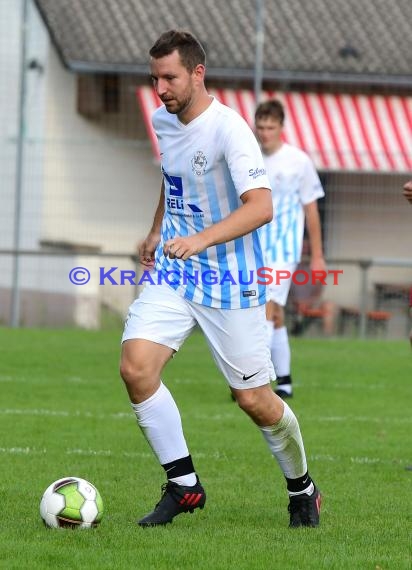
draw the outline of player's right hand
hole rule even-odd
[[[149,234],[143,242],[138,245],[138,250],[139,260],[142,265],[148,268],[154,267],[155,259],[155,251],[160,240],[160,234]]]

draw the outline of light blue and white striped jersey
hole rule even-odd
[[[163,255],[163,243],[174,236],[190,236],[220,221],[242,205],[240,196],[248,190],[261,187],[270,188],[259,146],[250,128],[239,114],[214,99],[203,113],[186,125],[182,124],[176,115],[169,113],[163,105],[152,116],[153,125],[159,141],[161,164],[165,187],[165,213],[162,225],[162,234],[155,258],[155,269],[162,274],[173,271],[167,282],[180,294],[191,301],[208,306],[227,309],[246,308],[265,303],[265,286],[257,284],[257,269],[263,266],[263,255],[257,231],[223,244],[212,246],[185,261],[179,259],[171,260]]]
[[[270,266],[276,263],[298,263],[301,257],[305,218],[304,213],[304,206],[324,196],[324,192],[319,177],[311,160],[307,154],[300,149],[285,143],[276,152],[270,155],[264,155],[264,161],[272,190],[272,194],[274,214],[272,221],[259,229],[259,234],[265,255],[266,264]]]

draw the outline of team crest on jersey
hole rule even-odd
[[[207,160],[206,157],[202,151],[197,151],[191,160],[192,171],[198,176],[199,176],[205,173],[207,164]]]

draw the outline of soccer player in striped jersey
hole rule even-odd
[[[323,254],[320,219],[317,200],[325,195],[318,175],[313,164],[308,155],[298,148],[283,142],[282,135],[285,117],[284,107],[279,100],[273,99],[260,104],[255,111],[255,129],[263,154],[266,170],[271,184],[274,214],[273,219],[270,223],[260,228],[259,233],[265,256],[265,265],[273,269],[272,275],[278,275],[279,285],[274,278],[272,285],[268,285],[266,315],[271,356],[277,378],[277,386],[276,393],[283,398],[292,397],[291,358],[289,341],[284,312],[293,274],[301,258],[305,221],[308,235],[311,255],[310,269],[324,271],[325,265]],[[286,274],[290,273],[290,278],[283,278]]]
[[[153,124],[159,141],[163,179],[158,205],[151,230],[139,249],[140,261],[146,269],[153,269],[156,284],[148,284],[130,308],[122,339],[121,371],[139,426],[168,477],[161,498],[153,511],[138,521],[139,526],[159,526],[171,522],[175,516],[205,506],[206,494],[197,474],[185,440],[180,414],[172,395],[161,380],[162,370],[197,324],[202,329],[214,359],[241,408],[248,414],[260,430],[285,477],[289,498],[290,526],[317,526],[319,522],[320,495],[308,473],[304,447],[297,420],[291,409],[271,390],[270,381],[274,374],[266,339],[265,320],[265,288],[254,279],[248,279],[264,262],[256,229],[272,219],[272,203],[270,187],[259,146],[251,130],[240,116],[211,97],[205,87],[205,53],[198,41],[188,32],[170,30],[160,37],[151,49],[151,76],[155,90],[164,104],[153,114]]]

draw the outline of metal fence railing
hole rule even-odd
[[[128,305],[139,293],[140,288],[139,281],[142,271],[135,252],[91,252],[79,250],[26,250],[0,249],[0,261],[7,258],[14,268],[12,282],[2,284],[3,301],[0,305],[0,317],[5,325],[16,327],[29,324],[22,320],[21,302],[23,293],[30,298],[30,294],[38,290],[42,292],[44,304],[55,294],[77,297],[87,296],[95,301],[96,308],[101,303],[105,303],[120,313],[124,313]],[[332,277],[328,277],[328,295],[340,308],[349,307],[356,309],[358,318],[356,324],[358,338],[365,338],[367,334],[368,315],[371,311],[394,310],[394,300],[398,316],[404,320],[403,332],[408,325],[407,299],[412,280],[412,260],[402,259],[371,258],[367,259],[343,258],[330,259],[326,261],[337,287],[333,287]],[[378,268],[390,269],[389,277],[376,279],[372,272]],[[399,279],[400,270],[406,270],[406,277]],[[79,326],[87,326],[80,318]],[[38,261],[34,264],[28,261],[34,259]],[[77,275],[72,274],[77,269]]]

